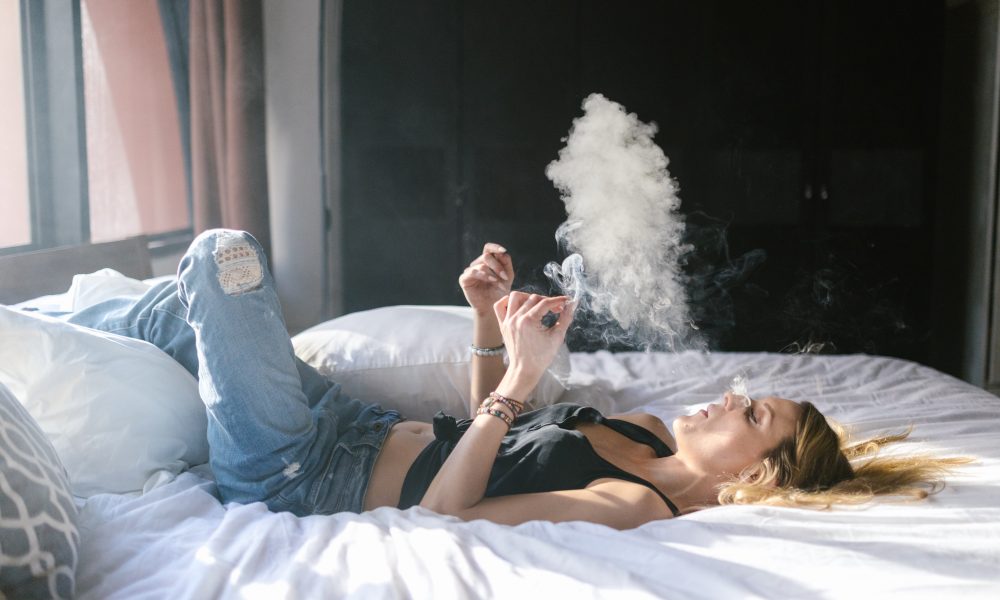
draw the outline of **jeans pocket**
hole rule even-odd
[[[367,445],[339,442],[327,458],[325,468],[320,471],[310,487],[306,503],[315,514],[330,514],[347,510],[359,513],[364,500],[356,498],[366,486],[365,475],[362,468],[367,451]]]

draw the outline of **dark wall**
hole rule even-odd
[[[776,351],[823,343],[826,351],[880,353],[926,361],[930,336],[930,276],[944,29],[944,3],[915,0],[740,2],[716,0],[606,3],[578,1],[504,2],[350,0],[345,2],[343,28],[343,99],[345,302],[347,311],[400,303],[461,303],[456,276],[490,239],[510,248],[526,283],[544,287],[539,271],[547,261],[560,259],[552,234],[565,216],[557,193],[544,175],[587,94],[599,91],[660,128],[657,140],[669,158],[699,252],[688,268],[699,273],[723,271],[749,252],[765,251],[767,259],[755,269],[729,279],[725,287],[703,282],[693,296],[720,309],[703,312],[714,349]]]
[[[931,299],[934,319],[929,364],[979,385],[987,384],[988,358],[997,356],[990,349],[990,326],[996,327],[996,318],[990,319],[991,305],[994,301],[992,286],[996,252],[994,248],[996,205],[997,112],[998,108],[997,75],[998,38],[1000,30],[997,0],[970,0],[955,5],[948,11],[939,151],[939,187],[934,215],[934,279]]]

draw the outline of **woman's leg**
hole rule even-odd
[[[176,287],[179,304],[185,308],[184,318],[194,334],[200,394],[209,414],[210,461],[224,499],[243,501],[268,500],[295,478],[308,474],[323,451],[315,445],[322,438],[304,392],[274,286],[261,246],[248,233],[213,229],[198,236],[180,262]]]
[[[141,298],[114,298],[100,302],[66,317],[67,322],[149,342],[155,345],[173,358],[194,376],[198,377],[198,364],[194,332],[185,319],[187,310],[178,297],[176,284],[172,281],[165,281],[151,288]]]
[[[264,501],[274,510],[289,510],[297,514],[330,513],[342,510],[361,511],[369,477],[389,429],[401,419],[400,415],[340,394],[340,387],[294,356],[262,247],[248,233],[229,230],[212,230],[197,236],[180,263],[177,281],[157,285],[139,299],[112,299],[70,316],[70,322],[151,342],[171,356],[199,379],[200,394],[207,407],[210,460],[223,500],[243,502]]]
[[[210,461],[224,501],[271,501],[283,491],[318,475],[325,467],[324,457],[336,443],[338,421],[349,422],[364,406],[339,394],[339,387],[296,358],[291,345],[262,248],[248,233],[213,229],[197,236],[180,262],[177,281],[157,285],[138,300],[125,298],[108,300],[70,316],[69,322],[148,341],[167,353],[198,378],[200,395],[207,408]]]
[[[149,342],[155,345],[177,361],[194,377],[198,377],[198,361],[194,331],[186,320],[187,309],[179,298],[177,284],[173,281],[165,281],[156,285],[139,298],[114,298],[98,303],[63,318],[71,323]],[[304,393],[312,407],[335,385],[311,366],[296,357],[295,363]]]

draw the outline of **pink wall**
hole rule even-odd
[[[166,47],[156,0],[83,0],[82,23],[88,163],[92,240],[97,241],[121,238],[141,233],[157,233],[183,228],[189,224],[179,122]]]
[[[0,0],[0,133],[0,192],[0,247],[30,244],[30,222],[23,82],[19,0]]]

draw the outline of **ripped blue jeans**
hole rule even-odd
[[[273,511],[288,511],[301,516],[346,511],[361,512],[372,470],[391,427],[402,419],[399,414],[349,397],[335,384],[295,357],[263,250],[257,241],[247,232],[217,229],[203,232],[193,242],[179,264],[177,280],[156,285],[139,299],[115,298],[70,315],[68,322],[152,342],[198,378],[200,395],[207,409],[210,462],[223,500],[244,503],[263,501]]]

